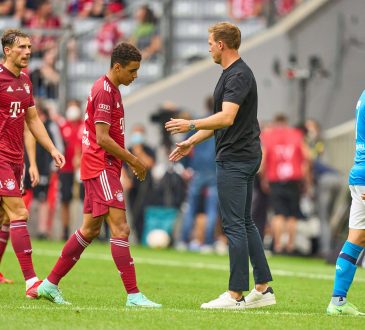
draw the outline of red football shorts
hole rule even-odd
[[[10,163],[0,159],[0,196],[5,196],[22,197],[22,186],[24,170],[24,164]]]
[[[123,193],[123,189],[121,184],[120,179],[114,172],[103,170],[97,178],[88,179],[83,181],[85,189],[84,207],[83,210],[84,213],[91,213],[93,217],[96,217],[107,214],[109,211],[109,207],[113,207],[118,208],[125,210],[125,202]]]

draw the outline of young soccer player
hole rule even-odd
[[[99,233],[104,220],[108,221],[111,231],[111,253],[128,295],[126,305],[133,307],[161,307],[161,305],[151,301],[142,294],[137,287],[134,263],[130,253],[128,238],[130,229],[126,219],[123,190],[120,180],[122,161],[126,162],[139,180],[144,180],[146,175],[146,166],[125,148],[124,136],[125,132],[124,119],[124,109],[119,88],[120,84],[127,86],[136,79],[141,60],[141,54],[135,47],[128,43],[119,43],[112,52],[110,69],[107,74],[98,79],[93,86],[88,100],[85,118],[85,127],[82,144],[81,175],[85,188],[84,212],[83,223],[80,229],[75,232],[66,243],[56,264],[47,278],[38,288],[39,297],[43,297],[58,304],[68,304],[61,294],[58,288],[59,282],[71,269],[79,259],[84,250]]]

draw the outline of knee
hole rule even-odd
[[[126,223],[124,223],[117,226],[111,228],[111,231],[112,237],[122,237],[126,238],[129,237],[130,232],[130,228],[128,224]]]
[[[14,215],[12,216],[15,218],[10,220],[27,220],[29,216],[29,213],[26,207],[21,207],[14,211]]]
[[[89,241],[91,241],[95,238],[99,236],[100,232],[100,227],[98,228],[81,228],[81,232],[84,237]]]

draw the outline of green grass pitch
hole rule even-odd
[[[179,253],[172,250],[150,250],[139,247],[132,247],[132,253],[135,259],[139,288],[151,299],[163,304],[163,309],[133,309],[125,307],[126,294],[114,264],[111,258],[108,244],[93,243],[85,252],[76,266],[61,282],[60,287],[66,299],[72,302],[72,306],[57,306],[45,300],[26,300],[24,291],[25,287],[17,261],[10,245],[4,256],[0,271],[16,281],[14,285],[0,285],[0,329],[134,329],[281,329],[365,329],[364,320],[359,317],[331,317],[324,314],[332,292],[334,265],[326,265],[323,261],[304,258],[270,257],[269,261],[274,277],[273,287],[277,298],[277,305],[259,309],[233,311],[213,310],[200,310],[200,304],[215,298],[227,289],[228,277],[228,257],[210,255],[204,256],[191,253]],[[61,243],[33,241],[34,263],[38,276],[42,278],[46,276],[56,261],[62,247]],[[361,309],[365,311],[365,271],[359,268],[348,299]]]

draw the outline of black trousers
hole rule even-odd
[[[260,165],[261,158],[252,160],[248,160],[244,162],[222,161],[217,161],[217,184],[219,201],[222,219],[223,230],[228,239],[230,267],[229,290],[236,291],[245,291],[249,290],[249,257],[252,265],[255,283],[260,284],[272,281],[271,273],[266,258],[261,238],[251,215],[251,208],[253,189],[253,183],[255,175]]]

